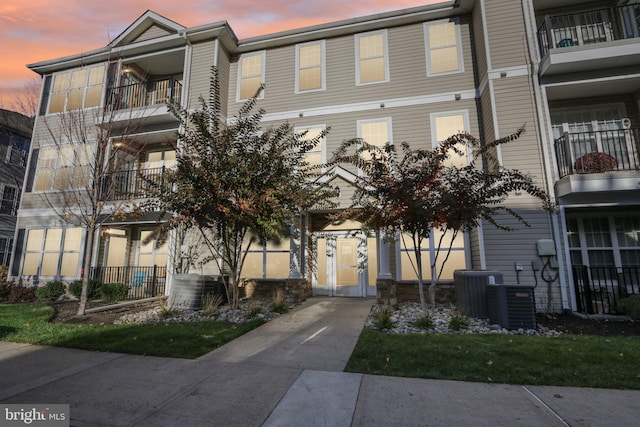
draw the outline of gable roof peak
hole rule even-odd
[[[162,29],[168,33],[174,34],[184,30],[187,28],[151,10],[147,10],[139,17],[118,36],[109,43],[109,47],[112,48],[130,43],[136,39],[151,27],[156,26]]]

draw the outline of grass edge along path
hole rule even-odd
[[[17,342],[40,345],[46,345],[96,351],[105,351],[152,356],[186,358],[194,359],[216,349],[264,323],[264,320],[256,319],[240,324],[236,324],[214,321],[144,325],[85,325],[49,323],[55,311],[50,306],[35,304],[0,304],[0,341]]]
[[[567,334],[555,337],[490,334],[445,334],[389,335],[365,327],[347,365],[346,371],[365,374],[433,379],[528,385],[545,385],[624,389],[640,389],[639,337],[605,337]]]

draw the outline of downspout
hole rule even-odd
[[[536,115],[536,119],[540,136],[540,140],[543,156],[542,163],[544,167],[545,174],[543,175],[549,196],[552,200],[556,200],[554,185],[554,176],[550,166],[550,162],[554,161],[554,157],[550,154],[546,141],[549,135],[545,130],[546,117],[545,110],[541,104],[541,100],[547,99],[543,94],[538,81],[536,80],[539,70],[539,58],[537,58],[537,46],[534,45],[535,26],[532,25],[532,17],[534,20],[535,15],[532,2],[529,0],[522,0],[524,22],[527,34],[526,38],[530,69],[531,69],[530,75],[531,83],[534,94],[533,101],[535,105],[534,111]],[[570,304],[568,300],[567,291],[565,264],[564,262],[559,262],[559,277],[561,296],[561,305],[564,311],[570,309]],[[560,243],[563,237],[559,230],[558,217],[558,213],[554,212],[550,214],[549,222],[552,228],[557,257],[560,257],[562,247]]]

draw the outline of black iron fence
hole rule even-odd
[[[640,170],[640,129],[636,128],[597,131],[574,133],[565,133],[555,141],[554,146],[560,177],[582,173],[599,173],[611,171],[632,170]]]
[[[126,300],[134,300],[164,295],[166,282],[166,267],[158,266],[146,267],[121,266],[117,267],[93,267],[91,277],[98,280],[103,283],[111,283],[118,282],[126,285],[130,288]]]
[[[586,45],[640,37],[640,5],[633,4],[624,6],[605,8],[561,15],[545,16],[544,21],[538,29],[537,34],[541,56],[545,56],[549,49]]]
[[[628,296],[640,294],[640,267],[625,267],[621,268],[611,267],[597,267],[573,266],[572,271],[578,312],[590,314],[617,314],[617,305],[619,300]]]
[[[129,84],[113,88],[108,91],[107,104],[111,109],[116,110],[145,107],[166,103],[170,101],[177,103],[180,102],[182,87],[181,81],[173,78],[166,78],[146,82]]]
[[[124,200],[134,198],[144,198],[153,197],[161,192],[167,191],[170,184],[164,179],[165,166],[158,168],[135,169],[116,172],[108,175],[103,180],[101,190],[101,200]]]

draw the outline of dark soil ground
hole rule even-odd
[[[586,319],[570,314],[559,314],[549,315],[540,313],[537,317],[538,325],[570,334],[608,336],[633,336],[640,337],[640,321],[631,321],[604,319]],[[147,310],[160,303],[147,303],[105,311],[87,314],[83,316],[77,316],[78,301],[61,301],[50,304],[56,310],[52,322],[57,323],[92,324],[109,324],[124,314]]]
[[[606,319],[586,319],[570,314],[556,314],[554,315],[540,314],[537,317],[538,324],[548,328],[571,334],[584,335],[613,336],[633,336],[640,337],[640,321],[634,321]]]

